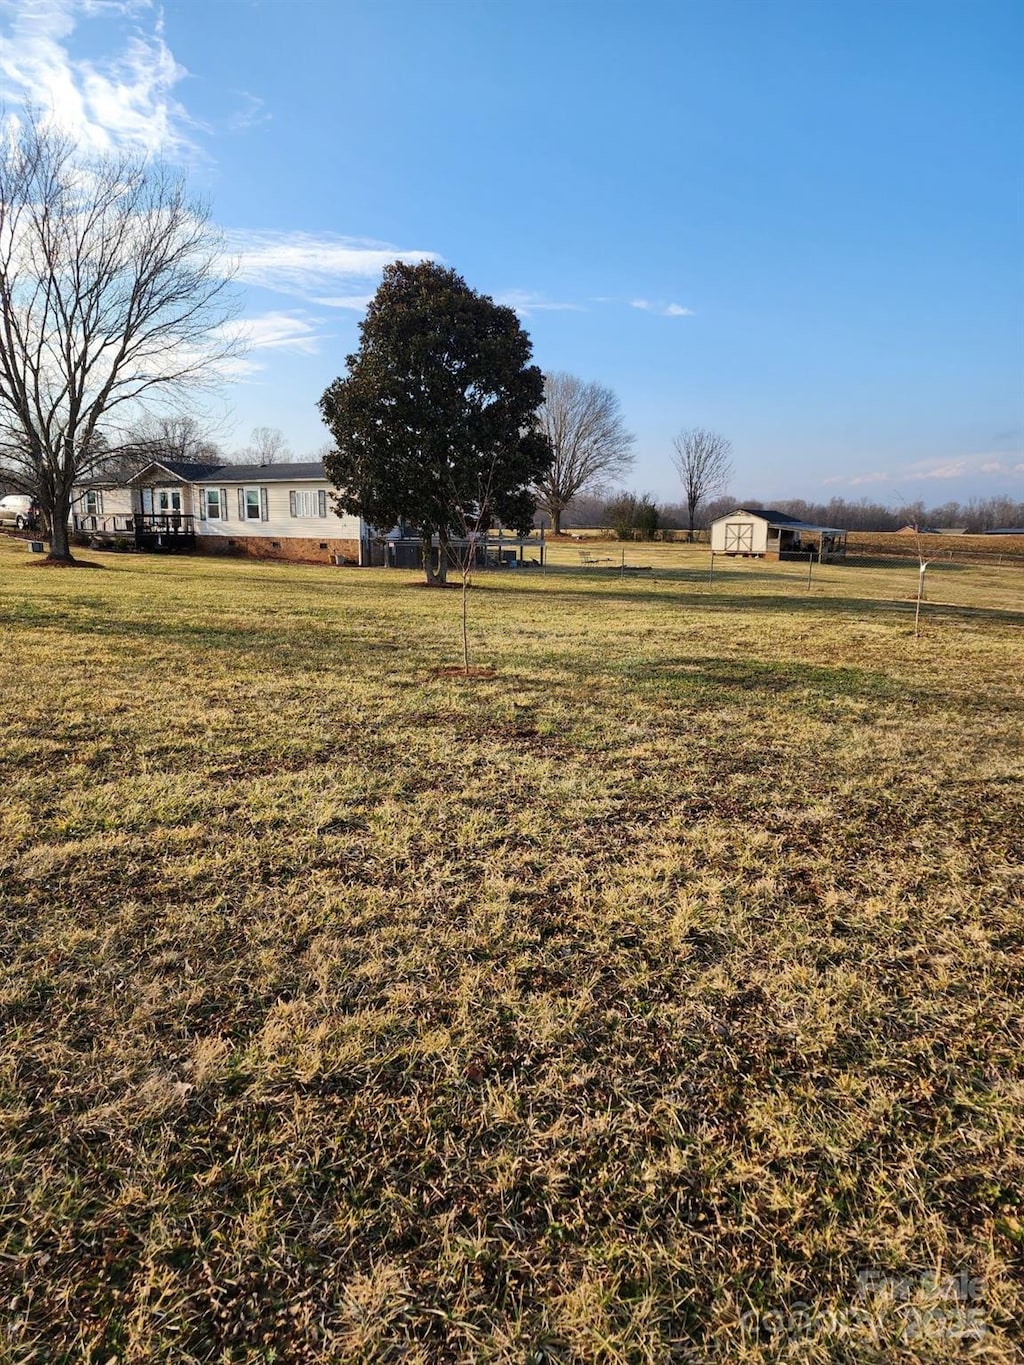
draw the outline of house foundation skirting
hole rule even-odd
[[[333,563],[336,556],[342,556],[351,563],[358,564],[360,552],[359,541],[355,539],[254,536],[205,536],[200,533],[196,535],[196,550],[200,553],[234,555],[242,555],[256,559],[268,559],[315,563]]]

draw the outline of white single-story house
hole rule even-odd
[[[72,530],[109,542],[124,537],[141,549],[245,553],[253,557],[369,563],[371,533],[360,517],[337,512],[332,498],[336,493],[320,462],[239,466],[155,460],[123,485],[99,481],[85,483],[75,490],[72,506]]]
[[[711,526],[711,548],[713,553],[734,556],[751,556],[774,560],[793,555],[805,556],[810,552],[815,553],[820,560],[845,556],[847,530],[813,524],[770,509],[740,508],[714,520]]]

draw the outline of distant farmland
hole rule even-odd
[[[0,1022],[0,1359],[13,1362],[658,1362],[1014,1362],[1021,1358],[1024,1149],[1024,912],[1020,841],[1024,818],[1024,596],[1019,572],[1000,565],[936,564],[918,641],[911,634],[916,564],[814,566],[727,561],[709,584],[706,549],[628,545],[627,561],[653,577],[618,577],[614,563],[583,573],[572,543],[554,545],[551,568],[480,575],[469,597],[473,656],[495,675],[470,681],[438,674],[459,660],[458,594],[416,589],[412,573],[93,553],[105,572],[39,571],[19,542],[0,537]]]
[[[919,538],[913,535],[889,533],[851,532],[848,538],[848,550],[851,555],[907,557],[918,558],[919,549],[927,560],[941,557],[963,562],[970,561],[984,563],[993,560],[1024,565],[1024,536],[1002,535],[955,535],[923,534]]]

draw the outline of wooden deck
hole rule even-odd
[[[108,544],[120,539],[133,541],[137,550],[155,552],[188,552],[196,548],[195,519],[191,514],[173,513],[147,514],[75,515],[73,519],[73,531],[93,537],[99,542]]]

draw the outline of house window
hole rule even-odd
[[[97,516],[102,514],[102,494],[97,490],[87,490],[85,497],[85,511],[88,516]]]
[[[205,514],[208,520],[218,520],[222,519],[222,510],[220,490],[216,488],[208,488],[204,490],[205,504]]]
[[[266,487],[249,487],[238,489],[239,516],[242,521],[269,521],[268,491]]]
[[[327,517],[327,494],[325,490],[304,490],[289,490],[289,512],[292,517]]]
[[[158,489],[157,498],[157,509],[161,514],[172,513],[180,513],[182,509],[182,498],[180,489],[165,489]]]

